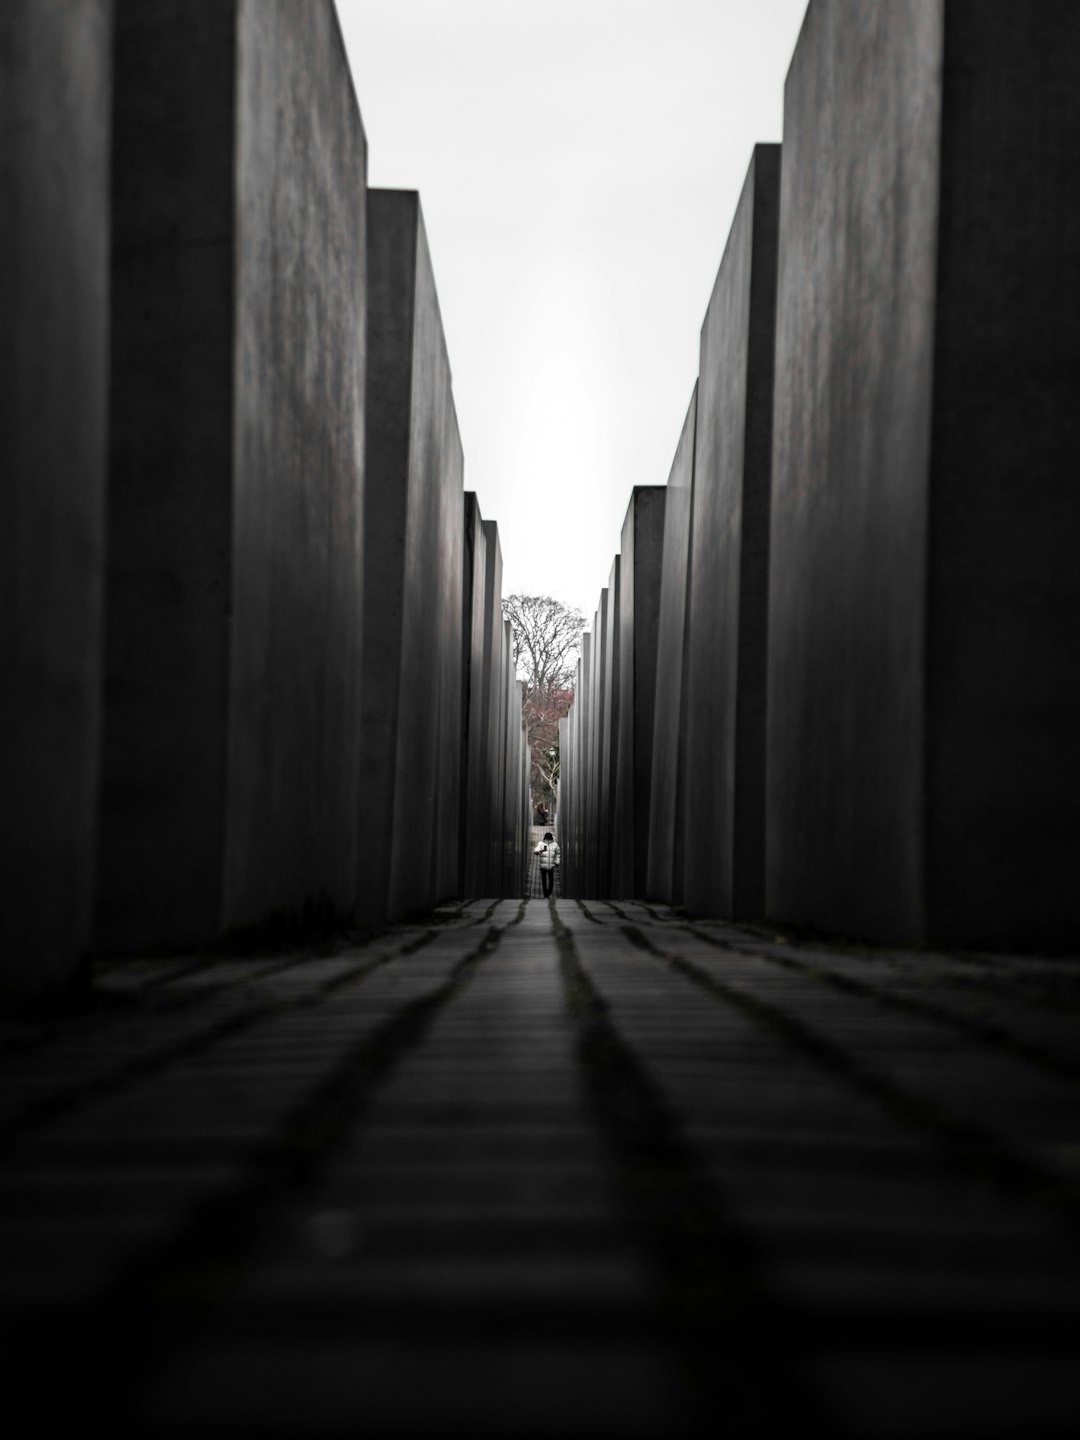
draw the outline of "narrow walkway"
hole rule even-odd
[[[33,1403],[35,1431],[80,1417],[111,1435],[692,1436],[1074,1436],[1080,1429],[1076,1342],[1080,1317],[1080,968],[1068,962],[819,949],[633,904],[470,901],[435,925],[404,927],[360,948],[229,960],[119,963],[102,968],[95,1011],[53,1023],[4,1023],[0,1124],[0,1312],[6,1343],[5,1405]]]

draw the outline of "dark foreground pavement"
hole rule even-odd
[[[1058,961],[818,948],[639,906],[532,901],[469,904],[355,949],[226,960],[122,963],[101,968],[93,1011],[59,1021],[3,1024],[0,1312],[5,1336],[4,1433],[37,1434],[56,1421],[113,1435],[786,1436],[920,1437],[1080,1435],[1080,964]]]

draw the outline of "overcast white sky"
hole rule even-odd
[[[807,0],[336,0],[369,143],[369,184],[420,191],[448,344],[464,450],[466,488],[477,491],[483,517],[498,521],[504,561],[504,593],[553,594],[591,617],[610,568],[632,486],[665,483],[697,371],[700,326],[755,142],[781,139],[783,84]]]

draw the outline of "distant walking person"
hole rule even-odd
[[[555,872],[560,863],[560,846],[554,842],[553,834],[549,831],[544,834],[543,840],[535,846],[534,853],[539,857],[539,864],[544,898],[550,897],[553,893]]]

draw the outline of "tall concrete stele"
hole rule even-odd
[[[667,485],[645,895],[709,917],[759,918],[889,942],[1056,950],[1080,947],[1080,665],[1080,492],[1077,488],[1077,376],[1080,372],[1080,199],[1074,164],[1080,149],[1080,6],[964,0],[811,0],[785,85],[783,147],[756,146],[702,329],[700,375]],[[587,895],[609,841],[597,833],[594,731],[613,702],[584,657],[575,703],[563,729],[563,815],[569,886]],[[599,611],[590,651],[605,643]]]
[[[108,371],[110,4],[105,0],[73,8],[59,0],[13,0],[0,8],[0,419],[0,967],[8,989],[30,990],[64,984],[87,944],[94,900],[96,805],[100,766],[100,709]]]
[[[11,0],[0,8],[0,181],[0,570],[1,574],[0,992],[6,997],[47,997],[82,982],[94,950],[144,954],[213,947],[232,937],[376,924],[457,894],[520,893],[526,830],[523,729],[501,614],[497,530],[467,509],[449,366],[417,195],[367,191],[367,140],[331,0],[176,5],[165,0]],[[477,584],[483,608],[465,623]]]

